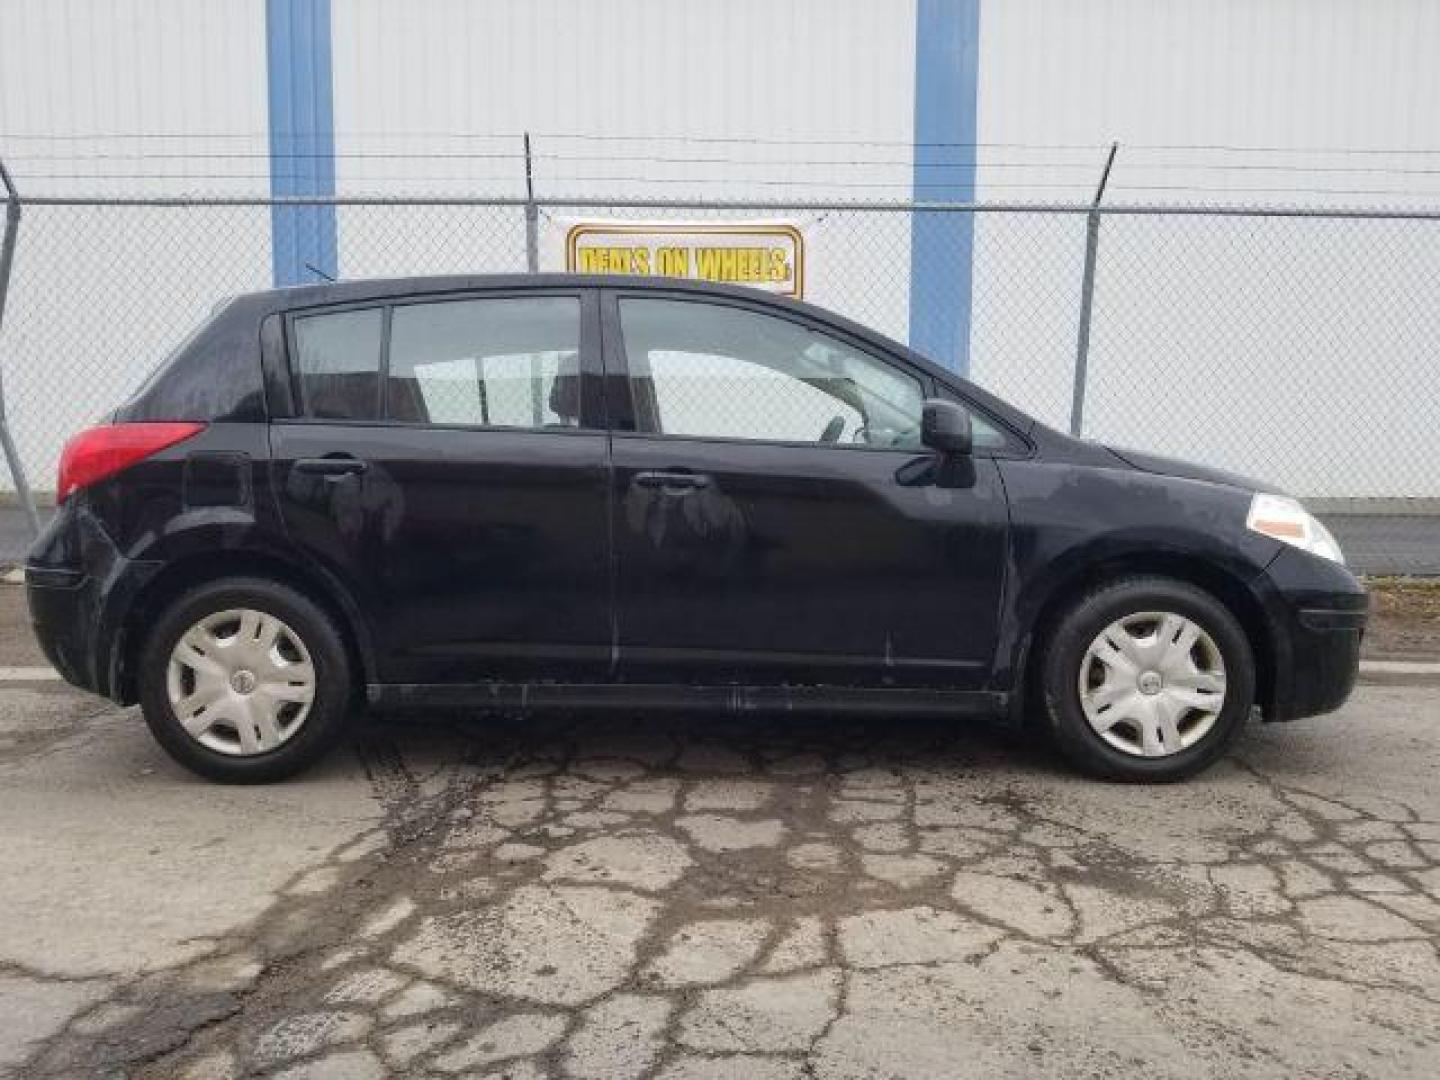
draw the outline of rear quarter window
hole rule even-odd
[[[381,417],[380,376],[383,323],[383,309],[363,308],[297,317],[292,321],[294,377],[303,415],[316,419],[341,420],[377,420]]]

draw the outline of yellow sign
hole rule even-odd
[[[798,228],[786,223],[650,223],[646,222],[577,222],[567,231],[565,252],[567,272],[674,277],[755,287],[797,298],[804,295],[804,242]]]

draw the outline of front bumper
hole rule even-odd
[[[1322,714],[1339,708],[1349,698],[1358,674],[1361,645],[1368,615],[1368,596],[1359,581],[1344,567],[1289,547],[1280,553],[1257,582],[1270,624],[1272,679],[1262,707],[1267,720],[1282,721]]]

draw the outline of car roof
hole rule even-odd
[[[423,276],[347,280],[311,285],[282,287],[234,296],[227,306],[229,315],[253,318],[270,314],[334,305],[414,298],[492,290],[595,289],[692,293],[698,296],[728,297],[792,310],[888,349],[900,351],[945,377],[946,372],[924,357],[878,331],[823,307],[757,288],[672,277],[599,274],[545,273]]]
[[[609,288],[631,290],[691,291],[702,294],[777,301],[804,306],[819,314],[833,318],[833,313],[769,292],[749,287],[669,277],[605,274],[537,273],[433,275],[345,280],[264,290],[243,294],[235,299],[259,300],[269,307],[279,310],[380,299],[496,289]]]

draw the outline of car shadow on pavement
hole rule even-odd
[[[357,718],[347,743],[364,758],[380,740],[402,754],[414,754],[432,768],[454,760],[481,771],[537,759],[568,763],[600,758],[626,758],[645,762],[656,773],[682,777],[693,774],[799,776],[838,776],[860,767],[888,763],[899,769],[918,765],[947,770],[1002,770],[1044,776],[1068,773],[1068,767],[1033,726],[1015,727],[994,721],[906,716],[857,718],[760,712],[719,717],[712,714],[620,715],[610,712],[483,713],[430,711],[372,713]]]

